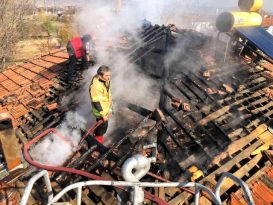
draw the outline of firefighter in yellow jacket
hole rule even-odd
[[[103,120],[103,123],[99,126],[98,126],[94,132],[95,137],[98,142],[103,143],[104,139],[103,135],[106,133],[108,126],[108,120],[111,114],[112,101],[111,97],[110,86],[110,78],[111,74],[109,66],[101,65],[97,71],[97,73],[93,78],[91,82],[89,90],[92,106],[92,112],[96,119],[96,121]]]

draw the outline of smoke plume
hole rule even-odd
[[[97,64],[84,72],[84,81],[81,90],[64,99],[63,103],[68,104],[73,99],[77,99],[79,106],[76,111],[67,113],[65,120],[57,128],[67,141],[53,135],[48,136],[31,151],[33,158],[42,163],[53,165],[60,165],[64,163],[73,152],[74,147],[78,145],[83,130],[88,129],[95,121],[91,113],[91,106],[89,94],[89,87],[91,80],[99,66],[103,64],[109,66],[112,70],[112,77],[111,81],[114,105],[114,113],[122,112],[124,108],[122,102],[126,101],[132,103],[145,107],[152,110],[158,106],[159,97],[158,88],[160,84],[154,80],[144,75],[136,65],[131,64],[125,53],[118,52],[118,47],[126,47],[126,38],[120,37],[128,34],[137,41],[138,35],[138,30],[141,26],[141,21],[146,18],[154,24],[160,25],[174,23],[179,27],[185,28],[189,20],[182,17],[189,11],[193,12],[197,10],[201,11],[201,4],[199,0],[191,1],[185,1],[173,0],[169,1],[161,0],[137,0],[123,1],[121,8],[117,6],[114,1],[99,0],[101,1],[78,1],[82,2],[79,13],[74,17],[74,27],[80,35],[88,33],[92,35],[92,39],[95,45]],[[120,118],[115,114],[110,120],[110,126],[108,133],[118,125],[127,124],[126,119]],[[171,60],[177,57],[172,54]]]

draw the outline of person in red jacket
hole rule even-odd
[[[74,74],[75,72],[76,63],[80,58],[81,60],[81,66],[83,69],[87,69],[88,67],[88,63],[90,60],[90,55],[89,57],[90,50],[90,46],[91,36],[88,34],[81,37],[75,37],[70,40],[67,45],[67,49],[69,56],[69,63],[68,68],[67,79],[65,79],[69,82]]]

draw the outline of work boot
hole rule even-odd
[[[99,143],[103,144],[104,140],[104,137],[102,136],[95,136],[95,138]]]

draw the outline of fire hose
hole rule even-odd
[[[46,130],[31,140],[26,144],[24,146],[24,151],[23,153],[25,158],[28,163],[38,168],[50,171],[54,171],[55,172],[57,171],[66,172],[83,176],[93,180],[109,180],[106,178],[104,178],[100,176],[86,172],[85,171],[72,168],[65,167],[59,166],[53,166],[41,164],[37,162],[33,161],[28,151],[31,146],[36,143],[42,138],[53,132],[65,142],[67,143],[68,142],[56,129],[52,128]],[[160,205],[167,205],[169,204],[165,201],[145,191],[145,198],[146,198]],[[84,139],[100,125],[103,123],[103,120],[100,120],[87,131],[80,141],[78,148],[79,148]],[[124,190],[126,190],[124,188],[119,186],[118,188]]]

